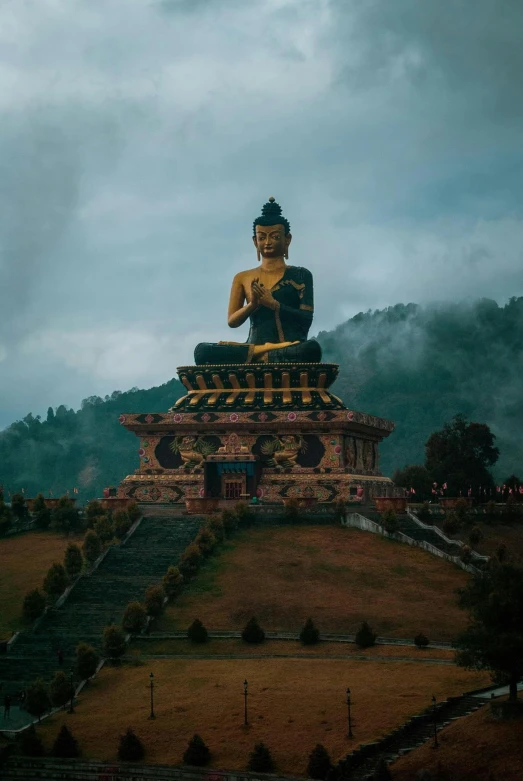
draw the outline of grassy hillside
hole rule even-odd
[[[523,777],[523,721],[495,721],[491,716],[489,708],[485,707],[475,713],[448,726],[439,735],[439,749],[434,753],[431,740],[391,766],[393,781],[410,781],[415,778],[418,771],[425,768],[435,771],[439,769],[440,775],[434,776],[442,781],[492,781],[497,778],[506,781],[520,781]]]
[[[425,707],[433,693],[440,699],[489,682],[486,673],[472,673],[450,666],[414,663],[287,659],[220,660],[216,659],[148,660],[147,666],[106,668],[81,694],[72,725],[67,714],[59,713],[44,722],[39,730],[49,747],[63,722],[72,728],[85,757],[115,761],[119,737],[130,725],[146,746],[146,762],[180,764],[188,741],[196,731],[208,744],[212,753],[211,768],[245,769],[249,755],[256,743],[264,741],[273,752],[279,771],[304,776],[308,755],[318,742],[323,743],[335,760],[345,756],[351,746],[377,738]],[[347,740],[346,686],[352,687],[354,741]],[[149,672],[154,674],[156,720],[149,722]],[[249,680],[249,727],[243,725],[243,679]]]
[[[194,583],[162,616],[159,631],[185,630],[196,617],[201,619],[208,629],[241,629],[253,614],[265,629],[300,630],[309,615],[323,632],[355,633],[363,620],[368,620],[379,635],[412,638],[421,630],[433,640],[448,640],[463,627],[466,617],[456,605],[455,590],[466,583],[467,576],[462,570],[417,548],[412,548],[368,533],[336,526],[293,526],[246,530],[206,565]]]
[[[12,632],[21,627],[21,615],[23,599],[26,593],[33,588],[41,588],[42,582],[51,564],[63,561],[65,550],[70,542],[81,543],[82,538],[66,537],[53,532],[33,532],[0,540],[0,639],[10,636]]]

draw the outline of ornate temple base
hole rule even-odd
[[[382,476],[379,470],[378,443],[392,432],[394,425],[391,421],[350,410],[327,389],[337,376],[338,366],[331,364],[250,364],[246,365],[182,367],[177,371],[188,392],[168,413],[122,415],[119,422],[140,437],[140,468],[121,483],[117,495],[141,502],[185,504],[196,506],[195,500],[206,499],[199,504],[222,506],[223,502],[257,498],[264,502],[284,504],[294,497],[302,502],[331,502],[341,499],[357,505],[378,496],[392,495],[394,487],[390,479]]]

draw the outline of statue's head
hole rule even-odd
[[[268,202],[263,206],[261,216],[255,219],[253,225],[253,241],[257,251],[258,259],[260,261],[260,256],[272,258],[273,257],[288,257],[288,248],[292,238],[290,231],[290,225],[287,219],[283,216],[281,207],[276,203],[274,198],[270,197]]]

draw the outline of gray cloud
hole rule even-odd
[[[4,4],[0,9],[0,44],[4,53],[0,74],[0,426],[31,410],[35,413],[62,402],[77,406],[83,397],[133,385],[147,386],[171,377],[176,365],[189,361],[194,343],[229,337],[224,318],[233,273],[255,263],[250,237],[251,222],[270,193],[280,200],[293,228],[292,262],[310,267],[315,274],[317,300],[315,330],[330,328],[359,311],[411,300],[423,302],[488,295],[501,301],[522,292],[522,109],[521,95],[523,7],[511,2],[418,3],[412,0],[358,4],[334,0],[281,0],[211,3],[193,1],[58,0],[48,3]]]

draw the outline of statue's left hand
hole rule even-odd
[[[271,309],[275,310],[279,305],[275,298],[273,296],[271,292],[260,283],[256,281],[253,281],[252,286],[253,291],[258,299],[260,305],[265,306]]]

